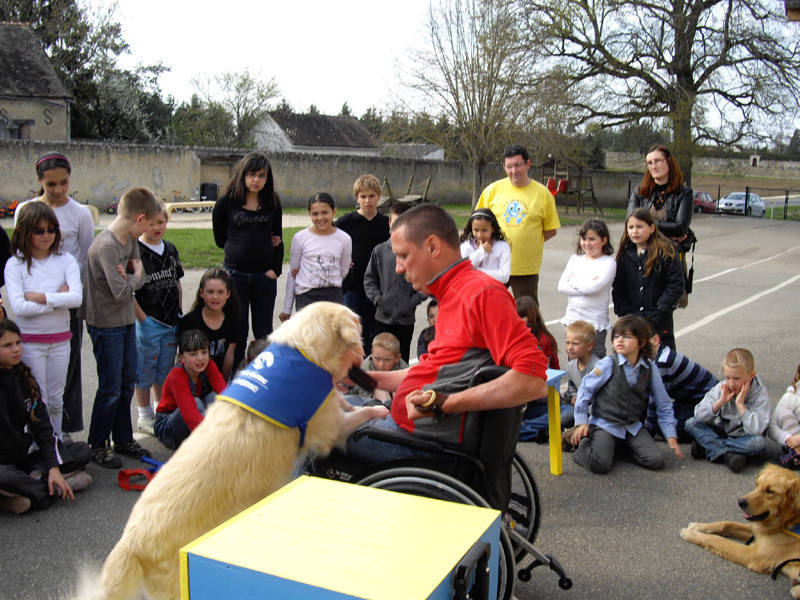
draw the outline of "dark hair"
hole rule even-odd
[[[651,273],[654,267],[661,269],[658,262],[659,257],[670,258],[675,257],[675,248],[668,238],[660,232],[649,209],[641,207],[631,212],[625,220],[625,225],[621,239],[616,259],[618,263],[627,247],[633,244],[630,240],[627,233],[627,227],[628,221],[632,218],[645,222],[649,226],[653,226],[656,228],[647,241],[647,247],[648,257],[645,266],[645,271],[644,276],[648,277]]]
[[[35,408],[41,397],[40,389],[38,384],[30,369],[24,362],[20,361],[18,365],[12,367],[20,370],[23,376],[24,382],[26,389],[22,391],[29,395],[31,400],[30,417],[33,422],[39,421],[35,414]],[[20,331],[17,325],[13,320],[4,317],[0,321],[0,339],[8,332],[21,337]]]
[[[321,202],[329,205],[333,211],[335,208],[335,202],[333,198],[329,193],[325,192],[318,192],[309,198],[308,203],[308,209],[310,212],[312,204]]]
[[[642,317],[634,315],[625,315],[617,320],[612,327],[612,339],[618,335],[629,333],[636,337],[640,348],[638,357],[646,360],[654,358],[655,352],[650,346],[649,341],[652,336],[650,324]]]
[[[185,330],[180,336],[178,347],[179,354],[210,348],[210,341],[206,334],[200,330],[196,329]]]
[[[398,216],[406,212],[415,206],[409,202],[400,201],[396,203],[391,206],[388,214]]]
[[[662,144],[654,144],[645,152],[645,157],[649,154],[657,151],[663,154],[667,162],[669,169],[667,185],[667,193],[674,193],[684,182],[684,176],[676,160],[668,148]],[[644,176],[637,189],[640,195],[645,198],[649,197],[652,194],[656,184],[648,168],[646,168]]]
[[[489,222],[492,228],[492,233],[491,238],[494,240],[499,240],[506,241],[505,237],[495,215],[490,209],[485,208],[481,208],[475,210],[470,216],[460,237],[461,242],[468,240],[473,239],[472,230],[472,222],[475,220],[484,220]]]
[[[233,314],[238,314],[239,308],[239,300],[233,285],[232,279],[229,273],[223,269],[219,268],[212,268],[205,271],[201,278],[193,305],[191,310],[196,310],[205,306],[201,293],[208,281],[214,279],[222,281],[231,293],[223,309],[226,316]]]
[[[406,226],[405,238],[417,247],[421,247],[424,241],[432,235],[436,235],[446,245],[455,249],[459,249],[459,236],[457,227],[451,215],[444,209],[439,206],[431,204],[420,204],[400,215],[394,222],[392,228],[395,232],[402,227]]]
[[[250,152],[243,157],[238,164],[233,176],[225,187],[224,194],[243,206],[246,202],[248,189],[245,184],[245,175],[265,169],[266,175],[266,183],[259,193],[259,211],[270,212],[276,210],[280,207],[280,200],[275,190],[273,173],[268,159],[262,152]]]
[[[41,181],[46,171],[58,168],[65,168],[70,175],[71,173],[71,166],[69,161],[66,157],[58,153],[52,152],[44,155],[38,159],[35,168],[37,176],[37,180]],[[40,196],[45,193],[41,185],[38,194]]]
[[[583,223],[578,232],[579,238],[577,244],[577,248],[576,252],[578,255],[585,254],[581,246],[581,239],[585,238],[586,234],[590,231],[594,231],[601,238],[606,237],[606,242],[603,246],[602,250],[603,254],[609,256],[613,254],[613,247],[610,242],[610,235],[609,230],[605,222],[600,219],[589,219]]]
[[[428,311],[432,308],[438,307],[438,302],[439,301],[434,298],[427,303],[426,310],[426,317],[427,319]]]
[[[243,357],[236,370],[236,374],[237,374],[246,368],[269,344],[268,338],[258,338],[250,341],[246,349],[245,356]]]
[[[32,201],[24,204],[21,208],[18,216],[17,223],[12,234],[11,245],[11,251],[12,255],[20,254],[26,263],[29,273],[32,259],[31,250],[31,237],[34,231],[42,222],[46,222],[49,228],[53,228],[56,232],[50,248],[51,253],[60,251],[61,235],[58,220],[53,210],[44,202]]]
[[[544,336],[551,341],[553,356],[557,356],[558,352],[558,346],[555,338],[548,330],[539,309],[539,305],[533,297],[525,295],[516,300],[516,309],[520,318],[527,317],[529,327],[538,340]]]
[[[523,146],[518,144],[514,144],[505,148],[503,154],[504,159],[519,155],[522,157],[523,161],[527,162],[530,158],[527,149]]]

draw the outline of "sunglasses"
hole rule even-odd
[[[53,235],[57,233],[59,229],[53,228],[43,229],[39,228],[34,230],[31,232],[35,235],[41,236],[47,234]]]

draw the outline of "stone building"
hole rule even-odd
[[[372,156],[380,156],[382,148],[380,142],[363,126],[357,118],[314,114],[298,114],[275,111],[266,116],[254,131],[255,144],[258,149],[267,152],[299,152],[303,153]]]
[[[70,105],[72,97],[58,76],[39,40],[27,24],[13,23],[0,23],[0,140],[65,141],[70,140]]]

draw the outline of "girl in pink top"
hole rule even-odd
[[[43,401],[46,405],[56,434],[62,438],[63,397],[69,360],[71,335],[69,309],[80,306],[82,298],[82,287],[79,264],[71,254],[60,251],[61,237],[58,220],[53,210],[44,202],[31,202],[22,207],[12,236],[11,249],[13,256],[5,266],[5,280],[11,309],[14,313],[19,327],[25,360],[41,389]]]

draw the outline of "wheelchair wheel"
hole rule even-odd
[[[513,529],[532,544],[539,530],[541,519],[541,501],[537,485],[532,472],[523,458],[516,451],[512,460],[511,478],[511,497],[508,509],[503,517],[507,526]],[[513,542],[515,558],[518,562],[526,553],[525,549]]]
[[[392,491],[486,508],[490,508],[484,499],[467,485],[447,475],[427,469],[410,467],[406,468],[401,467],[373,473],[356,482],[357,484]],[[513,597],[515,578],[515,566],[514,549],[505,528],[500,527],[500,542],[501,550],[499,558],[498,581],[498,600],[509,600]]]

